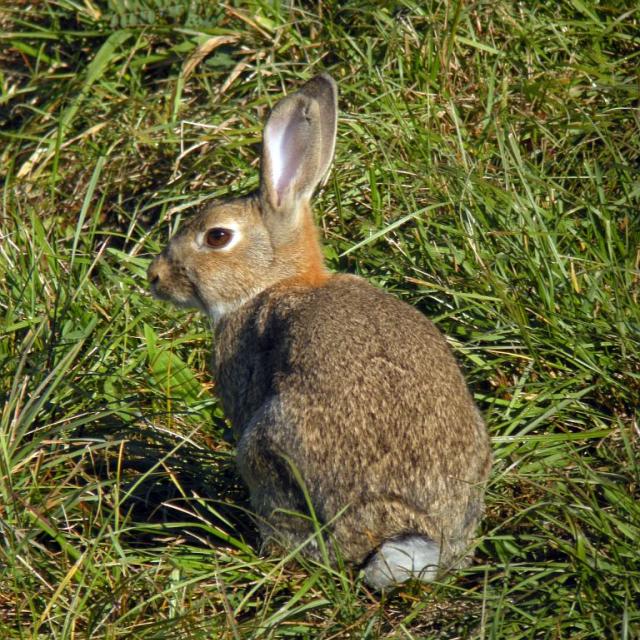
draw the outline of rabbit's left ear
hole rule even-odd
[[[337,87],[335,82],[328,74],[322,74],[307,82],[300,90],[277,103],[270,115],[264,128],[261,170],[261,183],[260,196],[265,214],[285,224],[294,222],[300,204],[309,200],[315,188],[328,171],[334,153],[337,118]]]

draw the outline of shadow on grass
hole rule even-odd
[[[113,505],[128,522],[127,542],[136,545],[157,545],[158,541],[169,542],[168,538],[178,538],[196,546],[243,545],[258,547],[258,533],[252,517],[248,493],[236,471],[233,457],[225,446],[218,450],[203,447],[186,439],[179,440],[173,435],[122,421],[112,415],[93,424],[83,430],[82,439],[105,438],[114,445],[93,450],[85,465],[85,474],[101,482],[114,483],[118,490],[112,493],[118,496]]]

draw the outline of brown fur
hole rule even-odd
[[[335,141],[336,89],[330,77],[320,76],[276,106],[266,125],[260,193],[243,199],[211,205],[183,227],[148,270],[154,294],[180,305],[196,306],[212,318],[215,336],[213,365],[217,389],[238,443],[238,468],[248,486],[264,539],[273,539],[289,548],[301,544],[314,532],[309,520],[291,514],[292,510],[306,514],[305,489],[319,521],[327,525],[326,533],[347,560],[360,564],[385,541],[414,534],[440,544],[440,568],[462,564],[483,510],[484,485],[490,470],[491,456],[486,429],[445,339],[431,322],[412,308],[357,277],[327,273],[308,199],[329,166]],[[240,238],[230,251],[211,250],[200,241],[207,229],[231,224]],[[295,478],[299,472],[304,490]]]
[[[442,564],[447,565],[466,550],[482,511],[482,495],[491,460],[486,431],[444,338],[425,317],[401,302],[353,276],[333,275],[320,288],[275,286],[220,322],[215,334],[214,371],[223,405],[239,442],[239,468],[251,491],[254,509],[264,518],[263,535],[287,536],[290,545],[298,544],[313,531],[305,520],[274,515],[278,509],[294,507],[306,512],[303,496],[284,460],[292,460],[303,477],[320,521],[331,522],[342,509],[347,508],[331,530],[345,559],[360,563],[384,540],[406,533],[421,533],[443,544]]]

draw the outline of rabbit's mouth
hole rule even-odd
[[[197,287],[187,276],[180,291],[176,291],[175,287],[168,289],[162,286],[160,279],[151,279],[150,284],[150,290],[153,297],[159,300],[168,302],[179,308],[196,309],[208,318],[214,327],[221,319],[245,304],[252,296],[243,297],[237,300],[228,300],[218,299],[211,301],[206,300]]]

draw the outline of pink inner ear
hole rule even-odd
[[[269,132],[269,139],[268,148],[270,157],[271,175],[277,201],[276,205],[281,206],[286,191],[294,185],[295,179],[304,160],[309,138],[309,123],[300,110],[296,110],[294,114],[283,122],[274,125]],[[301,194],[294,193],[295,198]]]

